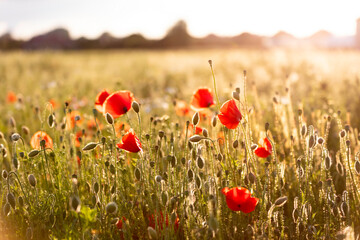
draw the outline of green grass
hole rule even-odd
[[[0,185],[1,225],[6,233],[13,233],[19,240],[32,235],[34,239],[132,239],[144,239],[155,233],[159,239],[252,239],[268,238],[303,239],[332,239],[345,232],[351,235],[360,234],[359,185],[360,177],[355,167],[359,149],[360,107],[360,68],[356,63],[360,62],[360,53],[355,51],[211,50],[195,51],[14,52],[0,54],[0,85],[3,94],[0,98],[0,124],[2,151],[0,167],[12,175],[7,179],[1,178]],[[202,86],[214,87],[208,59],[212,59],[220,104],[230,99],[236,87],[240,87],[242,122],[236,130],[224,129],[219,120],[214,128],[209,120],[216,115],[217,107],[212,107],[208,119],[201,118],[199,126],[207,129],[209,139],[189,144],[190,133],[184,130],[188,121],[192,121],[192,113],[188,116],[176,116],[174,102],[183,100],[189,103],[193,91]],[[96,93],[105,88],[112,91],[131,90],[140,105],[140,123],[134,110],[116,120],[131,126],[141,138],[143,153],[132,154],[115,148],[126,131],[116,127],[116,135],[101,113],[97,115],[98,128],[88,128],[86,124],[94,119],[93,109]],[[247,187],[260,201],[252,213],[233,212],[227,206],[221,188],[237,186]],[[40,130],[47,132],[54,141],[53,150],[42,151],[34,157],[29,157],[31,135]],[[258,158],[251,148],[266,134],[271,139],[274,151],[267,159]],[[81,117],[74,128],[66,127],[66,115],[73,110]],[[12,206],[7,217],[3,214],[9,192],[15,196],[15,210]],[[6,99],[8,91],[16,92],[21,102],[7,103]],[[118,206],[115,214],[106,211],[106,206],[113,201]],[[90,142],[99,143],[94,150],[84,152],[83,147]],[[37,180],[35,188],[28,183],[28,174],[33,174]],[[24,141],[11,141],[12,133],[19,133]],[[126,218],[120,232],[114,222]],[[48,123],[50,114],[55,115],[55,124],[52,128]],[[72,208],[75,200],[80,200],[82,206],[77,210]],[[52,99],[58,103],[54,110],[47,102]],[[279,207],[279,198],[286,196],[287,202]],[[76,143],[75,135],[84,132],[80,142]],[[204,166],[199,168],[198,155],[204,160]],[[220,131],[224,136],[224,145],[218,140]],[[175,217],[179,217],[179,229],[174,227]],[[245,90],[243,70],[248,71]],[[317,143],[320,136],[325,141],[321,144]],[[269,123],[269,130],[265,132],[265,123]],[[154,229],[148,229],[153,221]],[[236,139],[239,146],[234,148]],[[81,158],[79,167],[77,157]]]

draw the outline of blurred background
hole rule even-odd
[[[172,1],[158,0],[146,1],[136,0],[132,1],[114,0],[101,1],[95,0],[0,0],[0,49],[104,49],[127,48],[153,49],[170,48],[271,48],[275,47],[288,48],[360,48],[360,2],[355,0],[335,1],[326,1],[296,0],[292,1],[280,0],[269,1],[263,0],[245,1],[231,0],[221,1]]]

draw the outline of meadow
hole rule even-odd
[[[78,51],[0,52],[0,133],[1,169],[0,194],[1,198],[0,239],[82,239],[358,239],[360,232],[360,96],[360,52],[347,50],[269,50],[216,49],[212,50],[118,51]]]

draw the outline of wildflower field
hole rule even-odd
[[[30,52],[0,52],[0,164],[2,174],[0,184],[0,239],[359,239],[360,230],[360,52],[353,51],[227,50],[138,51]]]

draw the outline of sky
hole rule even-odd
[[[10,32],[16,38],[24,39],[53,29],[57,27],[63,27],[68,29],[73,38],[84,36],[91,38],[97,37],[104,32],[109,32],[118,37],[122,37],[134,33],[140,33],[149,38],[155,39],[163,37],[169,28],[179,20],[184,20],[187,24],[190,34],[197,37],[201,37],[213,33],[222,36],[232,36],[244,32],[248,32],[265,36],[271,36],[282,30],[299,37],[307,37],[320,30],[326,30],[338,36],[347,36],[355,34],[356,24],[356,19],[360,18],[360,0],[232,0],[126,0],[0,0],[0,35],[6,32]]]

